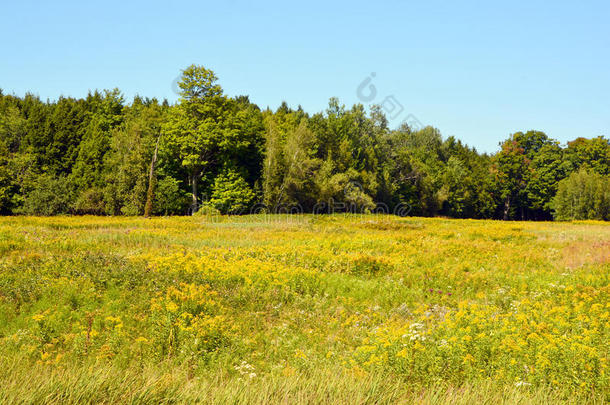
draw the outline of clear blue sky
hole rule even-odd
[[[348,106],[359,101],[356,88],[373,71],[377,103],[392,94],[405,111],[391,123],[396,125],[408,114],[440,129],[444,136],[453,135],[482,151],[495,152],[498,142],[517,130],[538,129],[563,142],[581,136],[610,135],[610,5],[607,1],[585,2],[512,1],[508,2],[366,1],[257,2],[244,0],[170,2],[111,0],[105,2],[4,0],[0,6],[0,87],[7,93],[33,92],[44,99],[62,96],[84,97],[89,89],[120,88],[129,100],[136,94],[175,101],[172,84],[181,69],[194,62],[215,70],[225,91],[230,95],[246,94],[261,107],[277,107],[283,99],[293,106],[301,105],[309,112],[323,111],[332,95]]]

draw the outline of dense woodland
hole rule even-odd
[[[0,213],[7,214],[185,215],[193,212],[235,214],[254,212],[355,212],[384,211],[412,215],[531,220],[566,219],[610,219],[610,141],[602,136],[589,139],[578,137],[564,146],[541,131],[516,132],[507,138],[494,155],[482,154],[452,137],[443,139],[439,131],[431,126],[416,130],[406,124],[391,130],[381,108],[374,105],[368,112],[362,104],[347,108],[333,97],[325,111],[313,114],[282,104],[276,111],[260,109],[245,96],[231,98],[224,94],[213,72],[195,64],[185,69],[178,84],[182,95],[175,105],[137,96],[128,104],[118,89],[91,93],[84,99],[65,97],[46,102],[31,94],[21,97],[0,93]]]

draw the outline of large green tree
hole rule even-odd
[[[115,215],[119,214],[138,215],[143,213],[149,176],[149,167],[156,143],[159,137],[164,116],[164,110],[155,100],[145,104],[140,98],[136,97],[131,106],[125,109],[124,118],[124,123],[113,131],[110,141],[110,147],[104,161],[105,170],[104,172],[105,184],[103,188],[106,212]]]
[[[565,153],[565,158],[572,164],[575,169],[582,168],[589,169],[603,175],[610,175],[610,140],[602,136],[589,139],[580,137],[568,143]]]
[[[217,78],[214,72],[202,66],[192,65],[184,69],[178,84],[181,97],[179,103],[170,109],[167,122],[164,127],[164,143],[170,148],[175,149],[183,167],[187,170],[189,183],[191,190],[192,204],[197,205],[199,201],[199,184],[201,179],[212,166],[220,163],[219,158],[222,148],[231,148],[231,141],[235,136],[235,130],[229,123],[229,100],[223,93],[222,88],[217,83]]]
[[[495,177],[497,194],[501,202],[501,216],[504,220],[519,218],[525,220],[530,210],[530,203],[527,189],[530,180],[535,175],[533,161],[542,148],[554,142],[543,132],[531,130],[525,133],[521,132],[514,133],[509,139],[502,143],[500,152],[495,155],[493,170]]]
[[[589,139],[579,137],[563,146],[540,131],[516,132],[501,144],[501,149],[493,155],[481,154],[452,137],[444,139],[435,127],[413,128],[406,124],[390,130],[382,106],[343,105],[333,97],[324,111],[311,115],[282,103],[277,110],[261,110],[246,96],[230,97],[224,94],[213,71],[193,64],[184,70],[178,84],[182,95],[175,105],[137,96],[127,104],[118,89],[92,92],[84,99],[61,97],[55,101],[42,101],[31,93],[21,97],[0,93],[0,213],[68,214],[180,214],[205,202],[223,212],[241,213],[262,200],[272,212],[298,207],[308,212],[378,209],[392,212],[398,208],[413,215],[517,219],[550,219],[553,212],[556,218],[602,218],[606,202],[604,181],[610,174],[610,141],[602,136]],[[565,214],[567,207],[577,214]]]
[[[587,219],[610,220],[610,177],[602,175],[590,169],[582,168],[577,172],[574,172],[567,178],[558,183],[558,191],[553,200],[554,214],[555,218],[561,220]]]

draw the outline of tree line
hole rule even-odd
[[[408,215],[531,220],[610,219],[610,141],[602,136],[590,139],[578,137],[564,145],[536,130],[511,134],[494,154],[482,154],[453,137],[443,138],[435,127],[411,128],[407,123],[391,130],[381,107],[373,106],[367,111],[361,103],[348,108],[332,97],[325,111],[311,114],[283,103],[277,110],[262,110],[245,96],[229,97],[223,91],[213,71],[192,64],[183,71],[179,81],[180,99],[174,104],[137,96],[128,104],[118,89],[90,92],[84,100],[66,97],[44,102],[30,93],[22,97],[0,93],[0,214],[184,215],[196,212],[232,214],[263,212],[328,212],[340,207],[343,211],[368,212],[383,206],[391,212],[398,207],[408,207]]]

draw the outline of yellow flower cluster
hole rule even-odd
[[[506,309],[487,301],[483,303],[473,300],[460,301],[456,308],[433,306],[420,306],[414,311],[415,317],[409,320],[394,318],[370,330],[362,345],[354,349],[353,358],[363,367],[387,365],[416,379],[426,380],[433,376],[438,379],[459,381],[474,378],[484,378],[503,381],[569,386],[576,390],[603,390],[609,386],[608,340],[610,335],[610,286],[596,288],[579,285],[563,288],[556,287],[515,300]]]
[[[217,300],[217,292],[210,289],[209,285],[202,285],[181,283],[178,287],[169,287],[166,292],[151,300],[151,308],[154,327],[154,342],[164,356],[166,354],[175,355],[179,349],[189,355],[193,355],[216,350],[228,342],[232,328],[231,322],[224,316],[218,314],[223,310],[222,306]]]
[[[457,386],[489,380],[512,387],[556,387],[568,395],[589,395],[601,402],[610,400],[610,344],[610,225],[603,223],[536,223],[340,215],[304,216],[296,218],[255,216],[204,218],[134,218],[68,217],[46,218],[13,217],[0,219],[0,356],[17,362],[24,358],[41,367],[69,367],[73,364],[112,363],[117,369],[148,366],[162,373],[184,369],[185,373],[246,379],[335,373],[339,367],[346,375],[359,378],[375,372],[425,385],[439,383]]]

